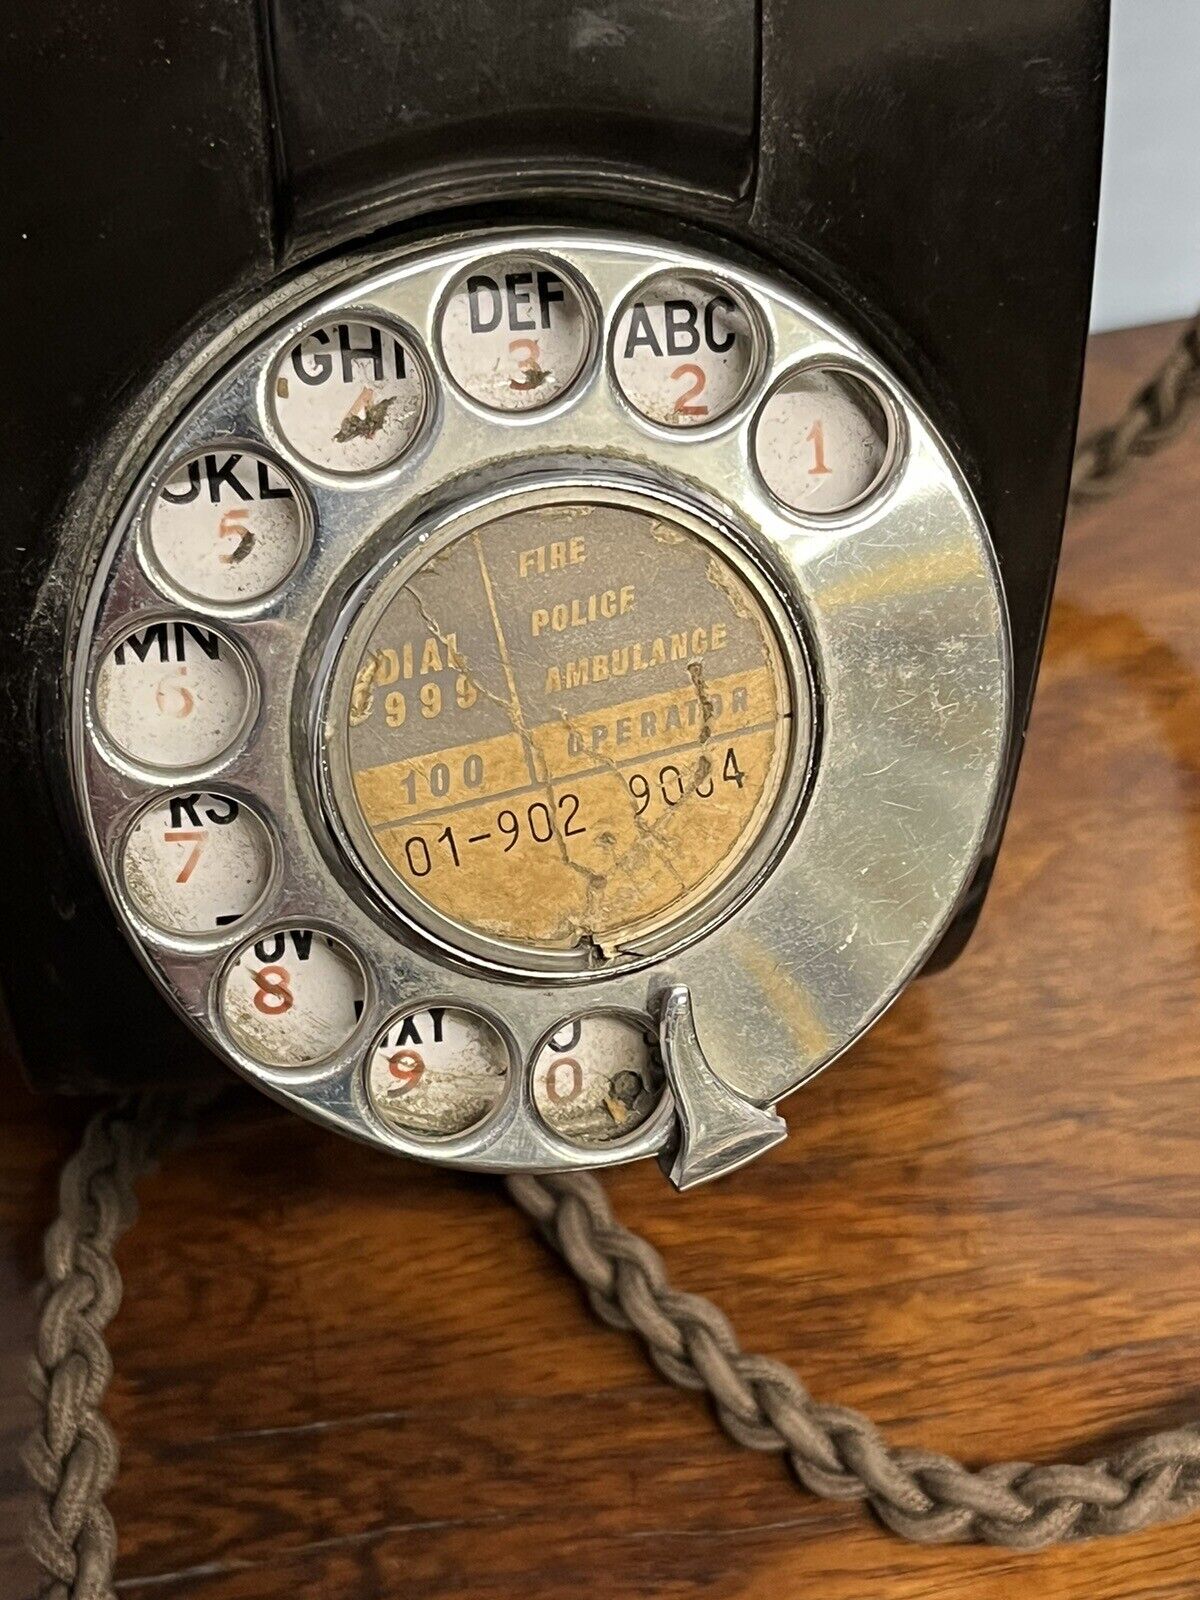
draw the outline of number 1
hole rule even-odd
[[[809,476],[818,476],[831,474],[832,469],[826,464],[824,452],[825,443],[823,425],[819,419],[812,426],[806,436],[806,441],[812,443],[813,449],[814,464],[809,470]]]

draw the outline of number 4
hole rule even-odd
[[[734,782],[739,789],[744,786],[745,775],[738,763],[734,747],[729,747],[726,753],[722,773],[723,780],[727,782]]]

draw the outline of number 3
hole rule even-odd
[[[523,375],[521,379],[510,379],[510,388],[523,391],[537,388],[545,376],[540,367],[540,348],[538,340],[527,338],[518,338],[509,342],[509,352],[515,356],[522,350],[527,353],[518,361],[518,367]]]

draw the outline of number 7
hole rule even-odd
[[[169,830],[164,832],[164,843],[191,843],[192,847],[183,866],[176,879],[178,884],[187,884],[198,862],[207,836],[203,830]]]

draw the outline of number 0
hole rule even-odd
[[[546,1090],[549,1100],[556,1105],[572,1101],[577,1098],[583,1088],[583,1076],[581,1064],[575,1057],[563,1056],[552,1062],[548,1070],[546,1080]],[[564,1090],[559,1087],[558,1079],[561,1068],[570,1074],[568,1085]]]

